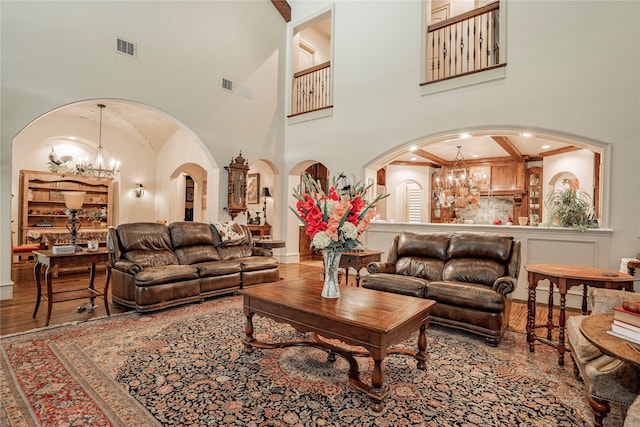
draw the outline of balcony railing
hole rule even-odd
[[[332,107],[331,74],[330,62],[326,62],[321,64],[294,74],[293,79],[293,95],[291,112],[291,116]]]
[[[499,34],[499,2],[495,2],[485,6],[429,26],[427,34],[427,83],[431,83],[478,72],[490,69],[499,66],[499,49],[500,45]]]

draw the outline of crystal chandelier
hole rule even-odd
[[[104,159],[102,143],[102,123],[104,104],[96,104],[100,109],[99,143],[97,150],[95,162],[93,164],[86,160],[76,165],[76,168],[80,174],[86,175],[97,180],[105,180],[112,179],[117,176],[120,170],[120,162],[112,159],[108,167],[104,164]]]

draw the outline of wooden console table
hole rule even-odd
[[[559,354],[558,365],[564,365],[565,339],[566,294],[569,289],[575,286],[582,285],[583,289],[582,314],[587,314],[587,286],[611,289],[624,289],[632,292],[634,277],[617,271],[580,266],[553,264],[531,264],[524,266],[528,273],[528,308],[526,329],[530,352],[534,352],[534,342],[537,340],[549,345],[557,346]],[[545,279],[549,280],[548,317],[547,323],[542,325],[535,325],[536,299],[536,290],[538,282]],[[554,301],[553,294],[554,284],[560,293],[559,324],[555,325],[553,321],[553,309]],[[547,339],[536,335],[535,329],[541,327],[547,327]],[[559,338],[557,343],[551,340],[552,331],[555,327],[559,327]]]
[[[98,292],[94,287],[95,267],[97,263],[103,262],[107,264],[109,253],[105,248],[100,250],[91,252],[86,250],[70,254],[55,254],[50,250],[45,250],[33,251],[37,257],[37,261],[34,267],[34,275],[37,291],[37,297],[35,309],[32,317],[35,317],[38,311],[41,299],[43,297],[41,280],[42,276],[42,268],[46,267],[44,272],[46,287],[46,295],[44,295],[48,302],[46,322],[45,325],[49,325],[53,303],[81,299],[90,298],[92,307],[95,297],[102,297],[104,300],[106,313],[110,316],[110,312],[107,297],[111,271],[108,265],[107,265],[104,289],[102,293]],[[88,286],[84,288],[54,292],[52,282],[52,274],[53,270],[56,266],[60,268],[83,267],[89,267],[90,273]]]

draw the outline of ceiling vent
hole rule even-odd
[[[116,51],[123,54],[133,57],[137,56],[136,55],[136,47],[135,43],[130,42],[120,38],[116,38]]]
[[[222,78],[222,88],[231,91],[233,91],[233,85],[232,81],[224,78]]]

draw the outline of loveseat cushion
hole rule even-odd
[[[120,244],[121,253],[123,258],[134,263],[138,264],[143,268],[157,266],[178,264],[178,259],[173,251],[169,229],[166,225],[157,223],[131,223],[119,225],[116,230]]]
[[[448,258],[471,258],[492,259],[503,263],[508,261],[510,256],[513,242],[513,237],[509,235],[492,233],[478,232],[466,232],[464,233],[456,233],[451,235],[448,248]]]
[[[150,286],[171,283],[175,283],[178,287],[180,282],[188,280],[199,279],[197,267],[185,265],[167,265],[169,266],[150,267],[143,270],[135,275],[135,282],[137,286]]]
[[[397,250],[397,258],[408,257],[433,258],[443,260],[447,259],[447,250],[449,243],[449,236],[444,233],[427,233],[405,232],[401,232],[398,239]]]
[[[365,288],[376,290],[417,297],[424,297],[424,291],[427,281],[417,277],[401,275],[390,273],[376,273],[365,276],[362,283],[362,287]]]
[[[452,281],[435,281],[427,283],[424,296],[425,298],[434,300],[440,303],[456,306],[478,309],[483,311],[494,312],[498,313],[504,311],[505,305],[505,297],[491,288],[486,286],[477,284]]]
[[[415,257],[416,256],[406,256],[398,259],[396,263],[396,274],[417,277],[429,280],[442,280],[442,273],[444,265],[444,261],[440,259]]]
[[[214,239],[208,224],[203,223],[191,222],[177,222],[169,225],[170,233],[174,251],[180,264],[193,264],[210,261],[215,261],[220,259],[219,255],[214,246]]]
[[[505,265],[497,261],[490,259],[464,258],[457,258],[447,261],[442,272],[442,279],[449,281],[456,281],[474,283],[479,283],[484,285],[491,286],[497,279],[505,274]]]

